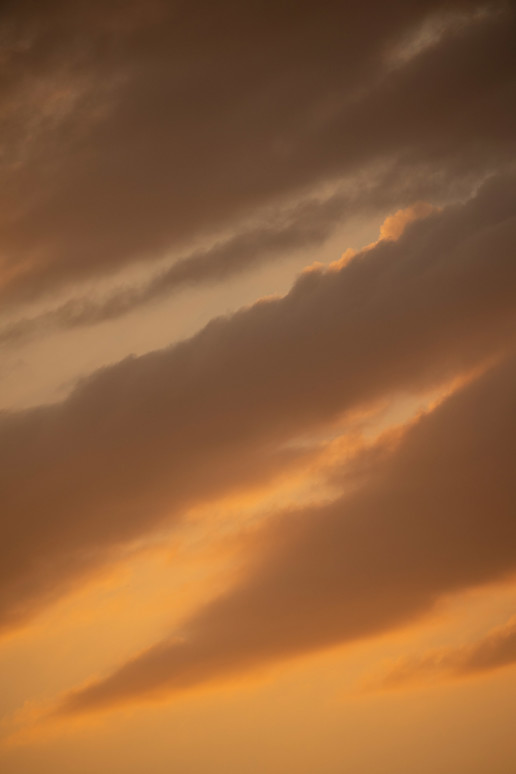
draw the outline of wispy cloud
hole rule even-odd
[[[491,631],[481,639],[460,646],[433,650],[416,657],[401,659],[386,670],[383,676],[372,681],[372,688],[389,689],[402,687],[408,684],[431,681],[436,681],[479,676],[516,665],[516,619],[511,619],[507,624]]]

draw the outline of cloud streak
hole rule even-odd
[[[326,199],[308,199],[278,215],[270,215],[268,220],[204,249],[199,249],[178,260],[145,283],[118,289],[102,300],[86,296],[70,300],[61,306],[32,318],[21,319],[0,329],[0,343],[18,345],[27,338],[47,332],[53,327],[69,328],[100,323],[133,311],[142,306],[172,295],[183,287],[198,287],[203,283],[213,283],[276,259],[284,253],[302,248],[306,250],[322,244],[345,219],[360,213],[361,217],[386,207],[388,201],[390,207],[413,199],[410,182],[398,187],[387,184],[390,176],[387,171],[381,184],[364,181],[352,192],[340,192]],[[396,238],[402,233],[404,223],[397,223],[397,233],[391,233],[390,221],[382,227],[382,238]],[[431,207],[422,203],[416,206],[418,218],[428,213]],[[430,181],[426,193],[435,193],[436,183]],[[421,192],[422,187],[419,182],[416,189]]]
[[[228,318],[215,320],[196,336],[169,349],[126,360],[89,377],[63,403],[0,416],[0,492],[4,514],[0,619],[5,626],[33,614],[40,604],[62,593],[82,570],[103,565],[118,548],[176,520],[189,505],[271,478],[298,454],[289,443],[383,397],[432,387],[513,346],[516,324],[513,289],[516,283],[513,247],[516,231],[514,208],[516,181],[510,176],[490,183],[468,204],[448,208],[408,227],[398,242],[384,241],[337,266],[306,271],[285,297],[265,300]]]
[[[417,658],[403,659],[395,665],[379,680],[375,681],[374,686],[387,689],[400,687],[415,682],[479,676],[516,665],[516,622],[513,618],[506,625],[493,630],[478,641],[459,647],[431,651]]]
[[[516,361],[510,360],[455,394],[408,430],[396,450],[372,457],[361,487],[328,506],[284,515],[268,525],[256,536],[250,571],[238,585],[185,621],[176,638],[162,641],[102,679],[65,696],[57,710],[58,716],[94,712],[113,705],[169,694],[294,656],[377,634],[410,621],[429,611],[443,595],[508,576],[516,570],[514,504],[516,489],[513,466],[513,439],[516,428]],[[494,668],[515,658],[514,626],[447,660],[456,670],[466,673]]]

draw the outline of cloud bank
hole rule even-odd
[[[348,178],[374,165],[387,163],[393,171],[390,189],[411,178],[414,200],[437,174],[440,198],[514,157],[516,62],[514,42],[515,15],[512,3],[427,0],[383,2],[358,2],[319,4],[315,15],[313,2],[238,3],[232,2],[170,5],[164,2],[76,2],[4,3],[6,41],[1,84],[3,125],[2,186],[0,297],[5,308],[53,292],[57,287],[110,273],[136,261],[151,261],[171,250],[185,250],[192,239],[229,229],[257,213],[321,185]]]
[[[398,242],[386,241],[337,266],[305,272],[285,297],[262,301],[229,317],[215,320],[196,336],[169,349],[124,361],[90,376],[63,403],[0,416],[0,492],[4,517],[0,621],[7,627],[33,614],[41,604],[63,593],[80,573],[103,565],[121,547],[173,522],[192,504],[274,477],[299,454],[289,443],[385,396],[427,389],[513,347],[516,330],[514,241],[516,236],[515,179],[510,176],[491,181],[471,202],[443,210],[409,226]]]

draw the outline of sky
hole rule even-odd
[[[170,774],[314,774],[513,774],[516,769],[516,177],[516,6],[509,0],[349,0],[345,1],[5,0],[0,11],[0,658],[0,769],[7,774]]]

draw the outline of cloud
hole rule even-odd
[[[511,359],[461,390],[409,428],[397,448],[371,458],[368,474],[356,490],[327,506],[286,514],[267,524],[256,537],[248,574],[233,588],[186,620],[174,637],[154,645],[106,677],[66,695],[58,706],[58,716],[95,711],[114,705],[169,694],[286,658],[380,633],[410,621],[429,611],[443,595],[506,577],[516,571],[514,504],[516,485],[513,466],[513,440],[516,429],[516,361]],[[466,651],[452,662],[456,670],[467,672],[489,669],[515,658],[514,625]]]
[[[174,522],[191,504],[272,479],[301,455],[290,442],[325,427],[349,412],[385,397],[435,386],[513,346],[516,333],[514,240],[516,232],[514,207],[516,180],[510,176],[492,181],[470,203],[445,209],[409,226],[398,242],[386,241],[335,267],[306,271],[285,297],[265,300],[226,318],[215,320],[196,336],[169,349],[126,360],[89,377],[63,403],[0,416],[0,498],[3,504],[4,534],[1,551],[0,622],[8,626],[31,615],[42,604],[62,593],[81,573],[104,564],[122,546]]]
[[[480,676],[516,664],[516,621],[513,619],[505,625],[490,632],[480,640],[463,646],[431,651],[417,658],[404,659],[395,664],[381,679],[375,681],[374,686],[388,689],[414,682],[430,680]]]
[[[18,320],[0,329],[0,343],[16,345],[28,337],[43,333],[53,326],[74,327],[96,323],[115,318],[151,302],[173,294],[183,287],[218,281],[278,257],[282,252],[302,248],[306,250],[322,243],[341,221],[343,217],[380,209],[406,198],[410,190],[410,183],[398,188],[388,186],[386,180],[390,177],[387,171],[381,184],[364,181],[358,190],[340,192],[326,199],[306,199],[276,216],[271,214],[267,220],[203,249],[199,249],[178,260],[145,283],[119,289],[102,299],[86,296],[75,298],[52,310],[30,318]],[[431,205],[421,202],[389,217],[382,228],[382,238],[398,238],[407,223],[430,212]]]
[[[425,217],[436,209],[428,203],[422,202],[418,202],[410,207],[399,210],[393,215],[388,217],[383,224],[380,231],[380,238],[396,240],[402,235],[408,224],[420,218]]]
[[[133,2],[62,3],[57,1],[40,4],[25,2],[7,4],[5,75],[1,85],[6,95],[2,118],[6,127],[0,200],[6,204],[0,216],[2,236],[2,301],[5,308],[91,276],[100,276],[138,260],[153,260],[171,250],[184,252],[192,238],[219,232],[317,186],[354,175],[377,163],[389,163],[397,173],[397,183],[411,177],[416,199],[437,171],[442,180],[438,196],[507,162],[514,155],[514,10],[509,2],[488,3],[489,14],[475,13],[485,3],[396,0],[392,3],[371,2],[365,15],[363,3],[323,4],[314,19],[312,2],[277,3],[202,3],[196,6]],[[443,19],[439,35],[400,59],[392,54],[416,36],[429,18]]]

